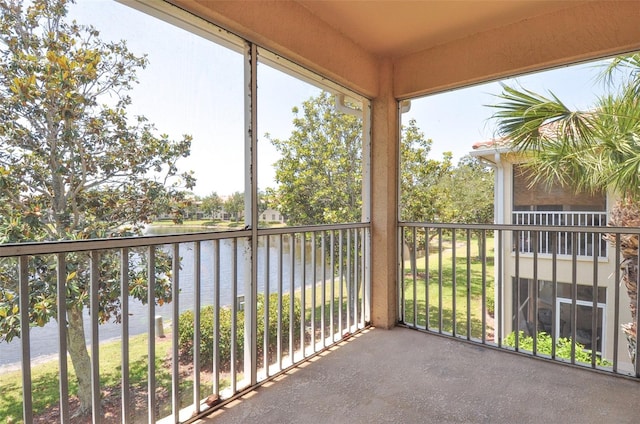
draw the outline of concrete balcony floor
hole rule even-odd
[[[328,352],[318,356],[219,410],[200,423],[503,423],[638,423],[640,419],[640,382],[525,357],[398,327],[391,330],[371,329],[354,337]]]

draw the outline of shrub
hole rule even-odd
[[[214,309],[212,305],[201,308],[200,323],[200,365],[204,368],[209,368],[213,362],[214,356],[213,329],[214,325]],[[232,312],[230,307],[221,307],[219,313],[219,363],[222,370],[226,371],[230,369],[231,351],[231,337]],[[194,314],[189,310],[180,315],[178,328],[179,334],[179,346],[181,354],[189,358],[193,358]],[[278,322],[278,294],[274,293],[269,296],[269,350],[274,351],[277,346]],[[257,350],[258,356],[263,355],[265,330],[264,313],[264,295],[259,294],[257,298]],[[236,317],[236,360],[242,364],[244,352],[244,311],[238,310]],[[283,347],[288,345],[288,331],[290,320],[289,310],[290,306],[290,296],[287,294],[282,296],[282,324],[283,334],[282,341]],[[299,338],[301,309],[299,299],[294,299],[294,336]]]
[[[550,356],[552,352],[552,338],[548,333],[542,332],[537,333],[537,353],[548,355]],[[571,348],[572,342],[570,338],[558,338],[556,342],[556,357],[571,360]],[[591,351],[585,349],[582,344],[575,342],[575,358],[576,362],[591,363],[592,356]],[[533,351],[533,337],[525,335],[524,331],[519,331],[519,348],[524,350]],[[515,332],[506,336],[503,342],[505,346],[515,347]],[[600,366],[611,366],[610,362],[596,355],[596,364]]]

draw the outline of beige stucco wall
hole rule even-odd
[[[395,64],[394,91],[397,98],[405,98],[426,94],[503,77],[640,49],[640,6],[637,1],[595,1],[586,3],[576,1],[573,6],[545,15],[535,16],[515,24],[467,37],[398,59]]]
[[[618,345],[618,359],[623,370],[631,366],[628,356],[626,341],[619,328],[615,328],[615,292],[618,282],[614,279],[616,266],[614,253],[610,247],[608,257],[599,259],[597,267],[597,277],[598,285],[607,289],[605,314],[606,318],[606,324],[605,357],[611,360],[613,356],[614,332],[618,332],[619,336]],[[496,281],[499,277],[503,283],[502,296],[504,300],[504,308],[502,326],[505,336],[513,330],[512,326],[513,306],[513,286],[512,279],[516,274],[516,257],[512,248],[513,244],[513,235],[510,231],[504,233],[502,254],[504,259],[502,271],[496,266]],[[506,224],[511,224],[511,215],[514,204],[513,193],[518,190],[513,185],[519,180],[514,177],[514,162],[518,162],[522,159],[514,155],[502,154],[499,164],[501,168],[500,174],[503,180],[504,190],[497,202],[502,205],[502,213]],[[592,285],[594,272],[593,263],[593,258],[578,258],[576,269],[576,283],[586,285]],[[571,258],[566,256],[558,256],[556,272],[556,281],[563,283],[572,283],[573,275]],[[553,281],[551,255],[538,255],[537,277],[541,280]],[[520,254],[518,274],[520,278],[534,278],[533,254]],[[619,296],[620,314],[620,324],[630,322],[631,318],[628,306],[629,300],[625,290],[621,287]],[[617,198],[613,193],[608,193],[606,209],[608,212]],[[496,252],[498,247],[496,242]]]

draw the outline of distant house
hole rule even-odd
[[[273,222],[284,223],[285,221],[284,217],[279,211],[272,209],[265,209],[259,216],[259,222]]]
[[[212,219],[226,221],[230,219],[230,214],[223,210],[224,209],[220,209],[212,213]]]
[[[496,266],[496,279],[503,281],[502,299],[504,335],[514,331],[517,323],[519,329],[530,335],[534,328],[550,334],[553,327],[558,337],[572,337],[573,280],[577,283],[575,288],[576,298],[575,306],[576,340],[589,349],[594,349],[604,357],[612,358],[615,327],[615,287],[618,283],[613,277],[616,267],[614,251],[600,235],[590,233],[516,231],[504,233],[502,270]],[[497,224],[568,226],[607,226],[609,210],[615,202],[611,193],[576,193],[557,184],[553,185],[534,184],[522,165],[527,161],[526,153],[514,151],[509,143],[503,140],[475,144],[471,154],[494,167],[495,183],[494,215]],[[628,308],[621,308],[620,323],[632,320]],[[557,257],[555,295],[555,309],[552,258],[554,252]],[[626,341],[620,336],[618,348],[621,352],[626,350]],[[594,260],[598,261],[596,290],[594,290]],[[596,331],[597,345],[591,347],[593,331]],[[594,321],[593,313],[594,298],[597,305],[597,314]],[[577,261],[576,270],[572,269],[572,259],[575,254]],[[534,262],[534,251],[537,256],[537,267]]]

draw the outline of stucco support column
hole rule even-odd
[[[380,328],[391,328],[397,323],[397,269],[396,265],[397,257],[397,205],[397,163],[399,132],[399,121],[396,101],[393,95],[393,65],[388,59],[380,63],[380,95],[372,101],[372,141],[371,146],[372,166],[372,208],[371,212],[372,232],[372,265],[371,282],[372,286],[371,317],[373,325]]]

